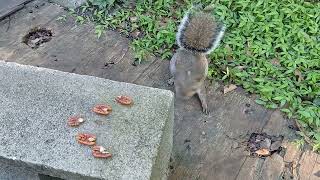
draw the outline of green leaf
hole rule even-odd
[[[266,102],[260,99],[255,100],[256,103],[261,105],[265,105],[266,103]]]
[[[287,109],[283,108],[285,109],[281,109],[281,111],[286,113],[290,113],[290,111],[291,110]]]
[[[254,81],[259,82],[263,82],[266,81],[262,78],[253,78]]]
[[[285,98],[281,96],[277,96],[271,99],[273,99],[279,101]]]
[[[313,101],[313,102],[316,106],[320,106],[320,98],[315,98]]]
[[[283,98],[280,102],[280,107],[283,107],[286,103],[287,101],[284,99]]]

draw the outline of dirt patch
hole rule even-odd
[[[48,29],[42,28],[38,28],[38,27],[30,30],[27,35],[25,35],[23,39],[23,43],[27,44],[27,45],[33,49],[34,49],[38,48],[41,44],[45,43],[51,40],[53,35],[52,31]]]
[[[283,136],[275,136],[269,135],[265,133],[252,133],[247,143],[248,152],[249,151],[251,156],[266,157],[271,155],[276,152],[280,152],[282,148],[281,147]]]

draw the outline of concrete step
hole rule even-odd
[[[134,179],[140,180],[149,179],[167,179],[167,169],[172,146],[173,124],[173,93],[169,91],[120,82],[89,76],[80,75],[42,68],[22,65],[0,61],[0,129],[1,133],[0,142],[0,166],[7,165],[9,168],[15,166],[28,169],[27,172],[33,172],[69,180],[94,179],[108,179],[112,180],[123,179],[127,180]],[[90,148],[76,143],[75,135],[81,132],[94,133],[97,137],[97,143],[106,147],[112,152],[113,157],[109,159],[97,159],[92,157]],[[112,113],[107,116],[101,116],[94,114],[91,110],[94,105],[100,103],[106,103],[113,107]],[[79,128],[69,128],[66,122],[67,118],[76,114],[82,114],[86,120]],[[127,107],[117,104],[114,99],[117,95],[128,95],[134,99],[134,106]]]
[[[4,159],[0,159],[0,179],[3,180],[40,180],[38,175],[39,174],[27,168],[11,162],[8,162],[8,161]]]

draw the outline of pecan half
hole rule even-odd
[[[111,113],[112,109],[113,108],[109,105],[101,104],[99,104],[95,106],[94,107],[92,110],[94,112],[98,114],[105,115],[107,115]]]
[[[73,117],[69,117],[68,120],[68,125],[72,127],[79,126],[81,124],[85,121],[82,117],[76,116],[71,116]]]
[[[96,136],[92,134],[84,133],[79,133],[76,137],[77,140],[80,144],[87,145],[91,146],[96,144]]]
[[[108,158],[112,157],[112,154],[111,153],[106,151],[106,149],[102,146],[94,146],[92,149],[92,155],[97,158]]]
[[[122,96],[117,96],[115,99],[117,102],[123,105],[131,105],[133,102],[132,98],[128,96],[126,96],[120,95]]]

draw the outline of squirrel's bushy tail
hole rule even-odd
[[[177,35],[177,42],[180,47],[190,51],[203,53],[208,54],[212,52],[219,44],[224,34],[225,29],[226,29],[225,25],[220,22],[216,21],[214,17],[208,13],[202,12],[188,12],[184,17],[180,23]]]

